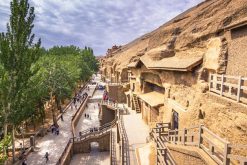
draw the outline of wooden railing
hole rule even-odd
[[[167,142],[168,138],[167,140],[168,131],[170,128],[170,123],[156,123],[156,128],[153,128],[150,134],[151,134],[152,139],[154,140],[157,145],[156,144],[157,156],[157,164],[160,165],[176,165],[176,163],[168,147],[167,147],[165,142]]]
[[[104,125],[98,128],[96,129],[98,130],[94,130],[94,128],[90,128],[85,130],[81,132],[81,136],[76,137],[75,136],[74,141],[82,141],[88,138],[93,137],[98,137],[104,134],[109,131],[110,131],[111,128],[116,125],[117,119],[116,117],[112,122],[104,124]]]
[[[121,151],[121,164],[124,165],[130,165],[130,161],[129,148],[129,144],[127,135],[124,125],[122,115],[120,115],[119,118],[118,127],[119,129],[121,150],[120,153]]]
[[[114,101],[102,100],[101,103],[101,105],[105,105],[109,107],[107,108],[111,108],[113,110],[119,110],[117,111],[121,114],[119,115],[125,115],[129,114],[128,108],[124,107],[123,108],[118,106],[120,105],[117,103],[112,102]],[[102,118],[101,110],[99,114],[100,118]]]
[[[237,161],[237,164],[242,165],[247,165],[247,152],[246,154],[247,149],[247,145],[233,145],[229,144],[228,147],[231,152],[231,153],[227,155],[227,159],[228,159],[232,160],[230,161],[233,162]],[[236,154],[237,153],[240,151],[245,151],[245,157],[244,155]]]
[[[111,85],[126,85],[130,82],[126,81],[124,82],[109,82],[106,84]]]
[[[117,108],[118,110],[118,103],[114,103],[113,101],[107,100],[102,100],[101,103],[102,105],[106,105],[111,107],[111,108],[116,110]]]
[[[241,102],[247,104],[247,77],[243,77],[239,76],[240,77],[234,76],[213,74],[210,74],[209,79],[209,88],[210,92],[213,92],[221,96],[227,97],[231,99],[238,101],[236,102]]]
[[[198,126],[196,127],[192,127],[187,129],[179,130],[169,130],[168,133],[168,138],[169,142],[173,143],[174,144],[180,144],[193,146],[197,146],[198,144],[197,140],[198,140],[199,135],[198,132],[199,128]]]
[[[227,141],[221,138],[217,135],[212,132],[207,128],[202,125],[199,126],[181,130],[169,130],[168,133],[168,142],[175,144],[179,144],[189,146],[197,146],[207,153],[217,164],[224,165],[230,165],[230,162],[236,162],[236,161],[241,164],[247,163],[247,156],[244,156],[233,154],[233,149],[238,150],[244,149],[246,150],[247,149],[247,145],[232,145]]]

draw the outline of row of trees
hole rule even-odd
[[[34,43],[35,35],[31,32],[34,26],[33,22],[35,17],[34,8],[29,6],[28,0],[13,0],[10,4],[11,13],[9,22],[7,25],[7,32],[0,34],[0,126],[2,126],[4,138],[0,141],[0,149],[4,153],[0,154],[0,158],[6,158],[7,147],[11,139],[13,152],[15,154],[15,145],[14,141],[16,128],[26,121],[35,118],[43,121],[45,117],[44,108],[44,104],[50,99],[55,98],[56,107],[61,111],[61,105],[64,100],[71,97],[73,91],[78,83],[81,83],[87,81],[93,73],[97,71],[98,67],[98,63],[93,54],[93,49],[85,47],[84,50],[74,46],[56,46],[48,50],[41,48],[41,39]],[[52,107],[53,121],[56,125],[56,116],[53,108]],[[9,138],[9,132],[11,132],[11,138]]]

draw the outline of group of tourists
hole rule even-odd
[[[77,109],[77,104],[79,101],[80,105],[87,96],[88,96],[88,93],[87,92],[83,93],[83,95],[80,94],[83,92],[80,92],[76,94],[73,98],[73,104],[71,104],[71,108],[74,104],[75,109]]]
[[[52,134],[59,135],[59,126],[55,126],[54,124],[51,126],[51,130]]]

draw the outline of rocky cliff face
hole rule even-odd
[[[108,51],[108,55],[102,61],[102,68],[106,77],[118,77],[118,74],[126,70],[128,64],[134,65],[135,61],[141,60],[142,64],[134,69],[129,68],[134,76],[133,81],[130,77],[130,86],[135,85],[135,92],[140,93],[145,80],[165,89],[164,99],[174,99],[179,104],[187,108],[186,113],[181,112],[179,122],[182,127],[190,127],[194,125],[203,124],[213,131],[217,134],[233,143],[247,144],[246,132],[247,128],[246,121],[247,115],[246,106],[236,103],[226,101],[220,97],[214,97],[208,92],[208,73],[216,73],[247,77],[247,73],[246,69],[247,63],[246,57],[247,47],[247,0],[206,0],[176,17],[153,31],[121,47],[115,47]],[[166,113],[169,111],[169,105],[165,101],[163,109],[158,109],[161,113],[158,118],[163,117],[162,122],[171,122],[171,115]],[[186,66],[190,66],[195,63],[193,70]],[[246,89],[242,94],[247,97]],[[199,115],[203,113],[203,120]]]
[[[195,52],[200,51],[204,52],[204,63],[206,68],[215,70],[215,72],[222,73],[226,72],[228,45],[228,41],[226,38],[226,28],[229,26],[246,18],[247,14],[247,0],[206,0],[176,17],[153,31],[138,38],[130,43],[120,47],[114,47],[114,51],[110,51],[110,55],[106,56],[106,61],[111,61],[117,65],[116,69],[119,70],[126,67],[131,62],[140,56],[144,56],[150,54],[149,51],[159,48],[164,52],[172,53],[175,56],[185,51]],[[167,58],[162,56],[157,59]],[[186,56],[186,52],[182,54]]]

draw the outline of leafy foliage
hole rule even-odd
[[[11,136],[7,135],[9,136],[5,136],[4,139],[3,138],[0,142],[0,151],[3,151],[4,149],[9,147],[11,143],[12,139],[11,140]],[[3,154],[4,153],[0,153],[0,163],[2,163],[7,159],[7,155]]]
[[[50,49],[40,48],[41,44],[40,38],[35,44],[34,40],[35,36],[32,32],[34,25],[33,23],[35,18],[34,7],[29,6],[28,0],[13,0],[10,4],[11,13],[6,33],[0,33],[0,124],[5,126],[6,130],[8,129],[7,125],[13,125],[12,137],[13,149],[14,147],[14,131],[15,127],[32,118],[44,118],[44,103],[55,96],[57,107],[61,107],[61,101],[71,97],[75,87],[79,83],[87,81],[91,76],[95,72],[98,70],[98,63],[91,48],[81,49],[75,46],[55,46]],[[0,144],[0,151],[9,141],[7,131],[4,134],[5,136],[3,140]],[[56,118],[53,118],[55,123]]]

